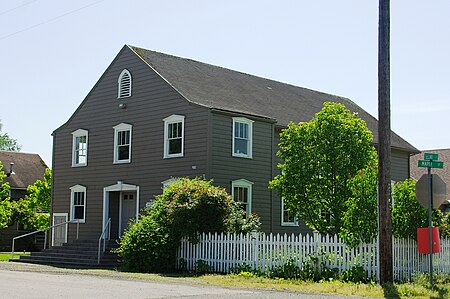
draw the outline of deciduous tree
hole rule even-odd
[[[0,150],[11,151],[20,151],[21,149],[21,145],[18,144],[17,140],[10,137],[9,136],[7,133],[2,133],[2,125],[0,122]]]
[[[360,170],[365,168],[373,158],[375,150],[372,144],[373,137],[364,120],[360,119],[356,113],[352,113],[341,104],[326,102],[321,111],[317,113],[311,121],[297,124],[291,123],[281,134],[278,155],[283,162],[279,166],[282,173],[278,175],[271,181],[270,186],[278,191],[280,196],[284,198],[286,207],[298,217],[304,220],[307,226],[321,233],[339,233],[342,226],[342,219],[347,206],[346,202],[352,195],[348,182]]]

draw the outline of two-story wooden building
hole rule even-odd
[[[364,119],[377,140],[377,120],[348,99],[263,78],[204,63],[125,45],[68,121],[54,132],[52,223],[75,219],[80,221],[80,239],[98,239],[107,221],[111,218],[111,238],[117,238],[122,234],[130,219],[137,218],[140,210],[153,199],[172,178],[203,176],[226,188],[236,200],[242,201],[248,212],[257,213],[261,218],[263,231],[284,233],[305,231],[305,227],[298,224],[284,208],[275,191],[268,189],[268,183],[278,171],[276,153],[280,131],[290,122],[309,121],[322,107],[325,101],[340,102]],[[392,176],[396,181],[409,177],[409,156],[418,150],[392,132]],[[61,227],[53,241],[58,244],[67,240],[67,232]],[[76,231],[71,229],[69,233],[71,240]]]

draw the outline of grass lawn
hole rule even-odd
[[[252,289],[265,289],[289,292],[328,293],[349,296],[360,296],[376,298],[450,298],[450,286],[447,281],[438,282],[435,286],[431,287],[426,279],[413,283],[391,284],[381,285],[373,283],[352,283],[337,281],[316,282],[296,280],[272,279],[261,277],[245,277],[238,275],[205,275],[193,277],[178,277],[174,276],[168,277],[163,275],[147,274],[127,273],[128,276],[144,279],[159,279],[207,285],[213,285],[227,287],[240,287]]]
[[[11,257],[11,252],[0,252],[0,262],[8,262]],[[14,254],[14,258],[19,258],[19,256],[31,255],[29,254],[31,253],[24,253],[19,252]]]
[[[170,281],[171,282],[204,285],[212,285],[226,287],[238,287],[252,289],[262,289],[289,292],[318,293],[324,293],[337,294],[347,296],[359,296],[375,298],[450,298],[450,282],[446,279],[436,279],[437,283],[431,288],[426,277],[420,277],[415,283],[400,283],[380,285],[375,283],[353,283],[334,280],[330,281],[318,282],[296,280],[280,279],[273,279],[261,277],[251,277],[239,275],[226,275],[210,274],[195,276],[176,274],[170,275],[156,274],[133,273],[105,270],[86,270],[94,274],[134,278],[145,280]]]

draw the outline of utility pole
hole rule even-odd
[[[378,170],[379,226],[379,256],[380,282],[383,283],[393,281],[392,242],[392,225],[390,195],[391,167],[391,139],[390,116],[390,0],[379,0],[379,29],[378,60],[378,115],[379,119],[378,126],[378,151],[379,161]]]

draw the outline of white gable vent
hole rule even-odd
[[[131,95],[131,90],[132,80],[130,72],[126,69],[124,69],[121,73],[118,80],[118,98],[130,97]]]

